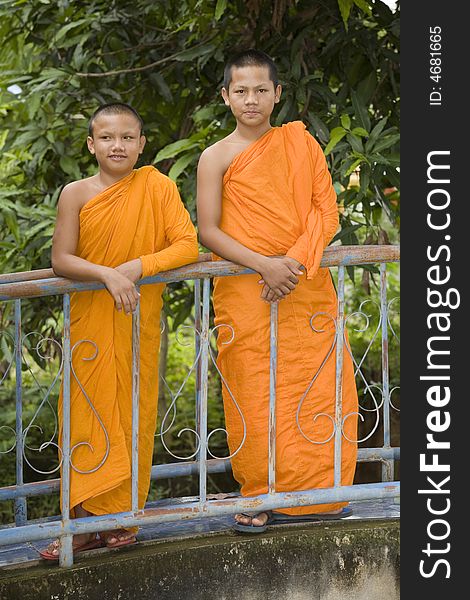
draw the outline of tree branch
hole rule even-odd
[[[122,74],[129,73],[138,72],[150,69],[157,66],[174,59],[190,50],[197,48],[212,40],[206,40],[191,48],[182,50],[176,53],[143,66],[116,70],[98,73],[89,72],[85,73],[76,72],[75,75],[82,77],[103,77]]]

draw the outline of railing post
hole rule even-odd
[[[194,279],[194,299],[195,313],[194,317],[195,321],[195,357],[199,356],[201,342],[200,338],[201,328],[201,284],[200,279]],[[195,370],[195,413],[196,431],[199,431],[200,425],[200,400],[201,378],[201,363],[198,359]]]
[[[62,521],[63,525],[68,524],[70,517],[70,382],[71,360],[70,323],[70,298],[69,294],[64,294],[63,301],[64,326],[63,333],[63,395],[62,416],[63,414],[62,435],[62,486],[61,503]],[[70,567],[73,563],[73,552],[72,548],[73,536],[69,534],[61,536],[60,541],[59,563],[61,567]]]
[[[131,509],[135,514],[139,509],[139,496],[138,492],[139,478],[139,458],[138,454],[139,442],[139,410],[140,388],[140,300],[138,300],[136,308],[132,315],[132,440],[131,463]]]
[[[15,357],[16,379],[16,486],[23,485],[24,481],[23,476],[23,451],[24,445],[23,441],[22,406],[22,333],[21,310],[21,299],[15,300]],[[18,526],[25,525],[27,521],[27,505],[25,497],[20,497],[15,500],[15,524]]]
[[[275,489],[276,449],[276,386],[277,364],[277,350],[278,328],[278,303],[270,303],[270,389],[269,412],[269,446],[268,450],[269,454],[268,467],[268,494],[275,494]]]
[[[334,457],[334,487],[341,486],[342,456],[342,432],[343,428],[342,417],[342,400],[343,366],[344,334],[344,284],[345,268],[341,264],[338,268],[338,302],[336,328],[336,369],[335,420]]]
[[[380,289],[381,311],[382,358],[382,379],[383,401],[383,434],[384,448],[390,448],[390,402],[389,379],[388,342],[388,315],[387,290],[386,263],[380,263]],[[394,462],[393,459],[382,461],[382,481],[393,481]]]
[[[205,503],[207,499],[207,404],[208,382],[209,334],[209,311],[210,289],[210,278],[204,278],[203,283],[203,300],[201,330],[201,344],[202,348],[201,355],[200,383],[199,414],[199,453],[199,499],[201,504]]]

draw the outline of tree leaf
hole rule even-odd
[[[70,31],[75,28],[79,27],[85,23],[86,23],[90,20],[87,18],[83,18],[76,21],[73,21],[65,25],[58,30],[54,37],[54,43],[58,42]]]
[[[364,150],[362,142],[360,138],[352,134],[347,134],[347,139],[354,151],[358,152],[362,154]]]
[[[323,143],[327,143],[329,137],[329,130],[327,126],[318,116],[311,112],[308,112],[308,119],[312,126],[315,132],[318,137]]]
[[[324,152],[327,156],[338,143],[348,132],[342,127],[337,127],[330,131],[330,140],[327,145]]]
[[[344,129],[349,130],[351,125],[351,121],[349,116],[345,114],[344,114],[340,116],[341,125],[342,125]]]
[[[348,237],[354,232],[365,225],[361,224],[356,224],[354,225],[350,225],[344,228],[339,232],[335,235],[331,243],[335,242],[335,241],[343,239],[346,237]]]
[[[394,134],[378,140],[376,144],[374,145],[373,150],[373,151],[379,153],[383,150],[390,147],[396,143],[400,140],[400,134]]]
[[[351,133],[355,135],[355,136],[364,137],[368,137],[369,135],[368,131],[361,127],[356,127],[351,130]]]
[[[367,106],[362,102],[356,91],[352,90],[351,93],[351,98],[356,118],[361,127],[362,127],[368,132],[370,129],[370,118],[368,112]]]
[[[366,151],[369,151],[382,132],[388,120],[388,116],[383,118],[375,125],[370,133],[369,138],[366,144]]]
[[[227,5],[227,0],[217,0],[215,11],[214,15],[215,21],[219,21],[221,17],[226,9]]]
[[[194,159],[197,155],[193,153],[191,153],[183,156],[178,159],[171,168],[168,174],[169,178],[176,182],[178,177]]]
[[[351,175],[363,161],[362,159],[356,159],[346,171],[345,174],[346,177]]]
[[[341,15],[346,29],[347,29],[347,22],[349,18],[351,8],[352,8],[353,4],[353,0],[338,0],[338,4]]]
[[[371,12],[371,8],[368,3],[367,0],[353,0],[355,5],[359,7],[363,12],[370,16],[372,11]]]
[[[202,44],[189,49],[185,51],[181,52],[176,56],[175,55],[175,60],[182,62],[189,61],[193,60],[193,59],[204,55],[214,51],[215,49],[215,45],[211,43],[207,44]]]
[[[160,150],[154,160],[154,164],[166,159],[175,157],[180,153],[184,151],[189,150],[199,145],[197,141],[196,142],[188,138],[186,138],[169,144]]]

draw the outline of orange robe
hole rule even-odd
[[[131,510],[132,365],[132,317],[114,308],[114,301],[106,289],[71,294],[71,332],[72,364],[76,377],[71,372],[71,442],[72,454],[70,507],[82,503],[83,508],[97,515]],[[141,258],[144,277],[195,261],[198,255],[196,232],[188,214],[181,201],[176,185],[153,167],[147,166],[134,171],[87,202],[80,212],[80,230],[77,255],[96,264],[114,267],[132,259]],[[158,363],[160,336],[160,314],[164,284],[141,286],[139,445],[139,508],[143,507],[148,493],[155,433],[158,392]],[[62,413],[60,409],[60,427],[62,427]]]
[[[322,333],[311,330],[310,319],[316,312],[336,316],[337,298],[329,270],[319,267],[324,248],[332,240],[338,225],[336,197],[322,149],[301,122],[293,122],[278,128],[273,128],[235,157],[224,176],[221,227],[223,231],[249,248],[264,255],[287,255],[295,258],[307,268],[293,292],[279,303],[278,354],[276,394],[276,491],[296,491],[333,486],[334,438],[326,442],[332,435],[335,412],[335,351],[329,357],[302,403],[302,398],[333,343],[335,332],[332,320],[320,315],[312,322],[316,329],[325,329]],[[222,386],[230,453],[236,453],[232,460],[233,473],[245,497],[267,493],[268,476],[269,352],[270,324],[270,306],[260,299],[261,286],[257,275],[217,278],[214,287],[214,306],[218,331],[218,365],[246,421],[246,439],[238,452],[243,436],[243,421],[227,390]],[[343,415],[352,414],[345,420],[344,431],[349,440],[356,440],[357,418],[357,395],[351,358],[344,350]],[[342,437],[342,485],[352,485],[355,470],[357,444]],[[344,502],[282,510],[290,515],[332,511],[342,507]],[[232,331],[221,324],[232,326],[234,337],[229,343]],[[298,429],[296,414],[301,402]]]

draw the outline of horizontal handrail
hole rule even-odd
[[[74,281],[61,277],[45,277],[45,275],[52,273],[52,269],[40,270],[1,276],[0,284],[0,300],[9,300],[19,298],[28,298],[102,289],[106,286],[102,283],[88,281],[84,282]],[[175,282],[190,279],[198,279],[208,277],[237,275],[254,273],[252,269],[223,260],[211,260],[211,254],[204,254],[197,262],[179,268],[166,271],[140,280],[139,285]],[[400,247],[396,245],[369,245],[365,246],[333,246],[325,248],[320,267],[347,266],[369,264],[380,262],[397,262],[400,258]],[[34,273],[39,273],[39,277],[31,278]],[[17,276],[22,276],[22,280],[12,278]]]
[[[0,285],[12,283],[31,281],[37,281],[56,277],[53,268],[47,268],[45,269],[40,269],[28,271],[0,274]],[[206,262],[212,259],[212,253],[200,253],[197,262]]]
[[[0,487],[0,501],[6,501],[25,496],[30,497],[60,492],[60,478],[48,480],[9,486],[4,487]],[[200,465],[198,461],[185,461],[180,463],[172,463],[153,465],[151,472],[151,480],[199,475]],[[400,447],[391,447],[389,448],[359,448],[357,452],[357,462],[374,462],[390,460],[400,460]],[[207,462],[207,472],[212,474],[219,473],[231,473],[231,463],[230,459],[209,459]]]

